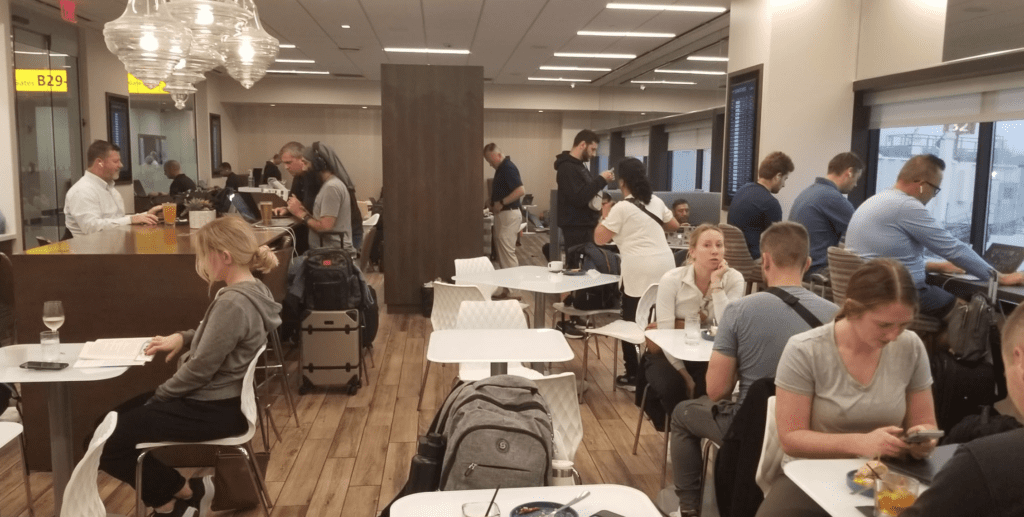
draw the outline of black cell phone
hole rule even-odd
[[[922,443],[931,439],[936,439],[944,437],[944,431],[940,430],[924,430],[909,434],[903,440],[908,443]]]
[[[49,362],[31,361],[20,364],[21,368],[37,370],[62,370],[70,365],[67,363]]]
[[[607,510],[602,510],[592,515],[594,516],[591,517],[625,517],[621,515]]]

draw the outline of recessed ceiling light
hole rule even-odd
[[[279,48],[288,49],[293,49],[297,47],[293,44],[289,44],[281,43],[280,45],[279,43]]]
[[[687,60],[694,61],[699,61],[722,62],[728,62],[728,57],[706,56],[698,56],[692,55],[687,57]]]
[[[594,53],[579,53],[557,52],[553,54],[556,57],[588,58],[597,58],[620,59],[635,59],[637,56],[633,54],[616,54]]]
[[[360,108],[364,109],[368,109],[368,108],[367,106],[363,106]]]
[[[315,60],[303,59],[275,59],[275,62],[282,63],[315,63]]]
[[[270,104],[271,107],[275,107],[277,105],[275,104]]]
[[[588,83],[591,81],[588,79],[560,78],[534,77],[528,77],[528,80],[533,81],[548,81],[567,82],[571,82]]]
[[[345,29],[349,29],[352,27],[349,25],[342,25],[341,28]]]
[[[655,38],[673,38],[677,35],[673,33],[638,32],[627,32],[605,31],[590,31],[582,30],[577,32],[577,35],[582,36],[598,36],[621,37]]]
[[[320,75],[326,75],[330,73],[329,71],[317,71],[295,70],[267,70],[267,73],[288,74],[297,74]]]
[[[589,67],[561,66],[541,66],[539,70],[560,71],[582,71],[605,72],[611,71],[611,68]]]
[[[725,75],[727,72],[719,71],[690,70],[659,69],[656,69],[655,72],[666,73],[684,74],[707,75]]]
[[[627,3],[608,3],[606,7],[610,9],[648,10],[655,11],[668,11],[691,12],[718,13],[726,12],[727,8],[717,7],[674,5],[635,4]]]
[[[545,111],[543,110],[538,110],[539,113],[543,113]]]
[[[419,48],[384,48],[384,52],[405,53],[421,53],[444,54],[470,54],[470,51],[465,49],[441,49]]]
[[[632,80],[631,83],[638,84],[660,84],[683,85],[694,85],[697,84],[693,82],[677,81],[655,80]]]
[[[645,112],[641,112],[640,115],[642,116],[647,114]]]

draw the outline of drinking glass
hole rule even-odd
[[[43,322],[50,330],[55,331],[59,329],[65,321],[65,317],[61,301],[44,301],[43,316]]]
[[[163,203],[162,205],[163,217],[165,225],[174,225],[176,221],[176,203]]]
[[[501,517],[501,512],[496,502],[490,505],[490,511],[487,513],[487,509],[489,502],[469,502],[462,505],[462,513],[463,517]]]
[[[695,313],[685,316],[685,341],[687,345],[696,345],[700,343],[700,315]]]
[[[919,482],[913,478],[892,472],[887,472],[875,481],[875,497],[874,516],[879,517],[896,517],[914,503],[919,493]]]
[[[58,332],[54,330],[40,332],[40,342],[42,354],[41,360],[44,362],[55,362],[59,355],[59,347],[60,341]]]

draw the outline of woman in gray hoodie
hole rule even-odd
[[[238,435],[246,431],[249,426],[242,412],[240,399],[244,374],[260,347],[267,343],[267,334],[281,324],[279,304],[275,302],[268,288],[253,276],[252,269],[267,272],[278,264],[276,257],[266,246],[258,246],[251,227],[240,218],[224,217],[207,224],[192,237],[197,273],[212,286],[214,282],[224,281],[227,285],[218,291],[197,329],[181,331],[168,336],[155,336],[146,351],[148,356],[163,352],[169,361],[187,348],[191,353],[172,378],[160,385],[155,392],[138,397],[118,407],[118,425],[105,446],[99,468],[121,481],[134,486],[138,443],[167,441],[198,442]],[[184,516],[207,515],[213,498],[213,484],[210,476],[186,480],[174,469],[149,455],[145,458],[142,500],[159,515]]]

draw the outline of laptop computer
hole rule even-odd
[[[533,194],[525,194],[522,199],[522,205],[526,206],[533,205],[533,198],[534,198]]]
[[[1024,262],[1024,247],[1010,245],[999,243],[992,243],[984,255],[983,258],[995,269],[1003,274],[1009,274],[1017,271]]]
[[[952,457],[960,444],[951,444],[937,447],[933,452],[929,458],[922,460],[912,458],[900,459],[887,459],[883,458],[882,461],[886,466],[895,471],[908,476],[913,477],[927,484],[932,484],[935,476]]]
[[[141,181],[137,179],[133,181],[134,193],[136,197],[146,197],[147,195],[145,188],[143,186]]]

